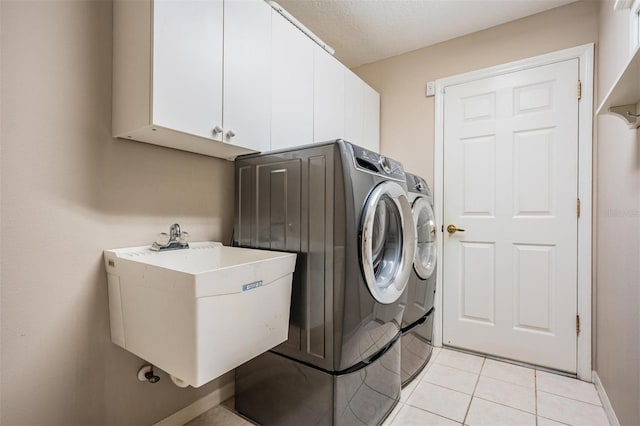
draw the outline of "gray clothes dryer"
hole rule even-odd
[[[415,232],[403,168],[400,163],[340,140],[290,150],[239,157],[236,161],[236,193],[234,245],[297,252],[298,256],[293,282],[289,337],[287,341],[236,369],[236,410],[263,425],[373,425],[381,423],[398,401],[401,387],[399,342],[404,302],[404,290],[411,272],[415,250]]]
[[[414,267],[409,279],[406,290],[406,305],[402,321],[401,354],[401,377],[403,386],[410,382],[424,368],[431,356],[434,308],[434,296],[436,288],[436,228],[432,194],[425,180],[412,174],[406,173],[406,180],[416,229],[417,247],[415,254]]]

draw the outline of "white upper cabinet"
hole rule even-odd
[[[324,50],[319,45],[314,46],[315,51],[314,82],[314,142],[322,142],[334,139],[344,138],[345,89],[344,80],[345,66]]]
[[[171,129],[178,130],[207,139],[214,139],[213,129],[217,126],[223,126],[222,101],[223,78],[222,69],[223,35],[221,30],[223,23],[223,1],[179,1],[156,0],[153,5],[153,107],[153,124]]]
[[[272,67],[271,148],[272,150],[313,143],[314,69],[314,49],[315,43],[273,9],[272,14],[272,56],[271,61]]]
[[[115,0],[114,8],[113,135],[121,137],[223,158],[232,158],[241,154],[270,149],[270,66],[271,8],[261,0],[158,0]]]
[[[230,143],[258,151],[270,150],[271,119],[271,7],[262,0],[225,0],[224,7],[224,91],[223,114],[224,142]]]
[[[113,136],[228,159],[251,152],[281,149],[342,138],[377,151],[379,147],[379,95],[342,64],[262,0],[113,0]]]
[[[344,139],[357,145],[362,145],[363,137],[364,101],[364,89],[365,83],[356,75],[349,70],[345,70],[344,75],[345,92],[344,103],[345,107],[344,124],[345,129],[344,134]]]
[[[362,146],[376,152],[380,152],[380,94],[366,84],[364,84],[363,89],[364,100],[363,101],[363,121],[362,142]]]
[[[379,153],[379,113],[380,107],[379,98],[379,94],[369,86],[350,70],[346,70],[344,77],[345,83],[345,113],[344,117],[345,127],[345,139],[355,144]]]

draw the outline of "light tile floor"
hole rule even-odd
[[[435,348],[430,362],[420,375],[403,389],[400,401],[382,426],[438,425],[497,426],[551,426],[564,425],[587,426],[610,426],[595,388],[592,384],[562,376],[451,350]],[[228,401],[188,423],[187,426],[249,426],[253,424],[233,413],[233,401]]]
[[[542,426],[563,425],[590,426],[610,426],[598,395],[593,384],[562,376],[451,350],[436,348],[428,365],[416,379],[403,389],[400,402],[383,424],[384,426],[411,425],[429,426],[434,425],[503,426]]]

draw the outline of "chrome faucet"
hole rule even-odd
[[[179,241],[181,236],[181,232],[180,225],[176,223],[170,226],[170,241]]]
[[[180,224],[176,223],[170,226],[169,234],[165,233],[160,233],[156,241],[151,245],[151,250],[158,251],[163,251],[189,248],[188,239],[189,235],[187,232],[181,231]]]

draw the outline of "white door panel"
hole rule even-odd
[[[380,94],[367,85],[365,83],[364,90],[364,112],[362,138],[362,142],[364,147],[375,152],[380,152]]]
[[[314,42],[277,12],[272,10],[272,110],[271,149],[274,150],[313,143],[313,87],[314,65]]]
[[[224,142],[235,144],[258,151],[266,151],[270,149],[271,120],[271,6],[260,0],[227,0],[224,4],[224,77]]]
[[[380,152],[379,137],[380,115],[380,95],[363,81],[359,77],[349,70],[345,68],[345,81],[344,85],[345,97],[345,101],[344,120],[345,124],[344,131],[345,139],[355,144],[375,152]]]
[[[173,129],[178,129],[205,138],[214,139],[213,128],[222,125],[222,77],[223,41],[222,25],[223,17],[223,1],[155,1],[153,11],[154,38],[153,43],[153,124]]]
[[[323,142],[344,137],[345,125],[345,82],[344,75],[347,70],[345,66],[319,46],[315,44],[314,51],[314,142]]]
[[[454,224],[465,232],[444,233],[443,308],[443,343],[485,353],[571,372],[576,372],[577,236],[576,200],[577,195],[578,100],[576,94],[579,60],[575,59],[449,87],[445,93],[444,163],[444,225]]]
[[[364,93],[365,83],[356,75],[349,70],[345,68],[344,79],[345,101],[344,120],[345,124],[344,137],[348,141],[359,146],[363,146],[364,108]]]

